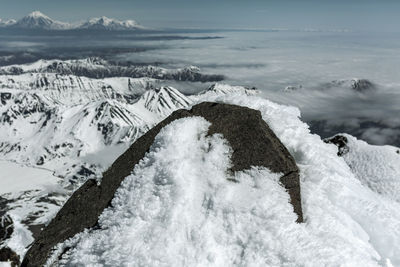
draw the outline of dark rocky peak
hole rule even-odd
[[[363,91],[375,89],[376,86],[370,81],[366,79],[353,79],[352,82],[352,89],[359,92],[363,92]]]
[[[335,80],[329,83],[324,84],[321,86],[323,90],[324,89],[341,88],[350,89],[359,92],[363,92],[376,89],[376,85],[374,83],[367,79],[363,79],[353,78],[355,79],[345,80]]]

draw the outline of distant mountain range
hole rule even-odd
[[[147,28],[142,26],[133,20],[128,20],[122,21],[106,17],[92,18],[84,22],[68,23],[55,20],[47,16],[39,11],[35,11],[18,20],[4,20],[0,19],[0,28],[23,29],[59,30],[98,30],[121,31],[143,30]]]

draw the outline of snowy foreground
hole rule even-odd
[[[171,123],[160,132],[150,152],[125,180],[115,196],[111,207],[104,211],[100,219],[100,228],[82,233],[60,245],[58,251],[68,246],[75,247],[66,253],[60,261],[55,257],[49,260],[48,264],[74,266],[400,266],[400,203],[394,192],[398,191],[400,180],[398,169],[400,156],[394,147],[375,147],[351,137],[349,144],[350,152],[343,158],[337,156],[337,147],[323,142],[319,136],[310,134],[308,126],[300,121],[298,109],[273,103],[261,98],[244,94],[219,95],[210,93],[199,97],[193,97],[194,101],[218,101],[241,105],[260,110],[264,119],[293,156],[301,171],[301,190],[305,224],[295,224],[296,217],[288,200],[288,195],[278,183],[278,175],[258,167],[234,174],[239,183],[228,182],[226,171],[229,166],[230,148],[221,135],[206,136],[209,122],[199,117],[182,119]]]

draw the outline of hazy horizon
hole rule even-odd
[[[146,26],[161,28],[169,27],[178,28],[192,27],[199,28],[246,28],[267,29],[276,28],[299,29],[319,29],[323,30],[346,29],[356,31],[398,32],[399,13],[400,7],[400,1],[376,1],[372,0],[358,1],[318,1],[314,0],[298,1],[289,0],[279,1],[271,1],[253,0],[249,1],[223,0],[216,2],[209,0],[198,2],[179,0],[166,1],[158,0],[149,1],[139,0],[135,1],[121,0],[110,1],[106,0],[95,0],[83,1],[73,0],[69,1],[35,0],[2,0],[0,19],[18,19],[33,11],[38,10],[55,19],[70,22],[84,20],[90,17],[104,16],[121,19],[133,19]]]

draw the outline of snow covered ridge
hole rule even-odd
[[[362,183],[373,191],[383,196],[400,203],[400,148],[389,146],[376,146],[370,145],[365,142],[347,134],[339,134],[326,140],[326,142],[335,144],[338,148],[338,155],[342,156],[353,172]]]
[[[324,143],[318,136],[310,134],[307,125],[299,120],[299,111],[295,108],[279,105],[257,97],[239,95],[213,96],[213,100],[246,106],[260,110],[264,120],[269,124],[294,157],[300,169],[303,206],[306,220],[304,224],[294,224],[292,209],[288,203],[286,192],[278,184],[275,176],[265,169],[253,169],[235,174],[238,183],[227,182],[226,171],[229,160],[226,144],[220,136],[206,136],[209,125],[205,120],[193,118],[176,122],[158,135],[156,144],[141,163],[120,187],[113,201],[113,206],[104,211],[100,219],[100,229],[85,232],[60,245],[59,249],[74,247],[66,252],[58,264],[72,265],[149,266],[220,266],[222,263],[231,266],[398,266],[400,262],[399,202],[387,198],[363,183],[342,158],[337,156],[337,148],[333,145]]]
[[[84,22],[71,23],[61,22],[53,19],[45,15],[39,11],[35,11],[18,20],[10,20],[4,21],[0,20],[0,27],[6,28],[21,29],[30,29],[53,30],[96,30],[119,31],[128,31],[143,30],[148,29],[133,20],[120,21],[120,20],[108,18],[104,16],[99,18],[92,18]]]
[[[45,74],[52,73],[64,75],[72,75],[98,79],[110,77],[124,77],[139,78],[144,77],[165,80],[185,81],[196,82],[216,82],[224,80],[224,75],[208,74],[203,74],[199,68],[192,66],[176,69],[168,69],[160,67],[148,65],[144,66],[128,65],[120,65],[116,63],[110,62],[100,58],[85,58],[87,59],[69,60],[40,60],[31,64],[15,65],[0,67],[0,75],[17,75],[27,73],[41,73]]]

